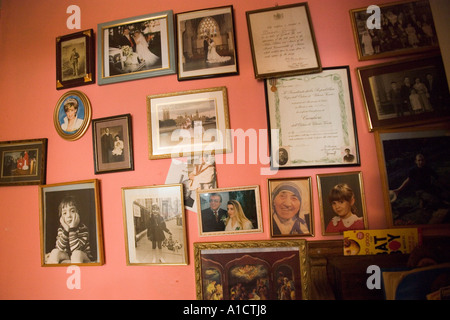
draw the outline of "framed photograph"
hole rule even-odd
[[[306,242],[303,238],[299,240],[290,240],[254,241],[194,243],[195,272],[196,280],[196,294],[197,300],[309,300],[309,274],[307,266],[307,255]]]
[[[123,115],[94,119],[92,121],[93,144],[94,164],[95,174],[122,171],[127,171],[134,170],[131,114],[124,114]]]
[[[449,88],[444,66],[440,55],[429,55],[419,57],[357,68],[357,72],[359,79],[366,108],[366,114],[370,132],[374,130],[416,125],[438,122],[450,116],[450,97]]]
[[[56,89],[58,90],[95,83],[95,39],[93,29],[90,29],[62,36],[56,38]]]
[[[231,139],[229,130],[228,101],[226,87],[214,87],[216,88],[200,89],[174,93],[160,94],[147,96],[147,108],[149,143],[149,159],[157,159],[190,156],[202,154],[221,153],[231,152]]]
[[[90,102],[87,96],[81,92],[74,89],[63,94],[59,99],[54,110],[53,119],[55,128],[58,133],[63,139],[71,141],[78,140],[84,135],[88,128],[91,121],[92,111]]]
[[[247,23],[250,41],[254,70],[255,78],[259,79],[320,72],[322,68],[310,15],[308,2],[299,3],[255,10],[246,12]]]
[[[174,32],[173,19],[173,12],[171,10],[98,24],[98,81],[99,85],[160,76],[176,73]]]
[[[362,176],[362,172],[344,172],[346,173],[328,174],[323,174],[317,175],[317,179],[321,217],[322,231],[322,235],[334,235],[343,234],[343,231],[352,230],[363,230],[368,228],[364,189]]]
[[[37,185],[46,183],[47,148],[48,140],[44,138],[42,139],[21,140],[9,141],[4,141],[0,142],[0,186],[27,185]]]
[[[359,152],[349,71],[349,66],[344,67],[326,68],[321,72],[314,74],[269,79],[265,79],[265,87],[268,123],[271,133],[269,137],[271,160],[271,167],[280,169],[287,168],[337,166],[355,166],[360,164]]]
[[[124,219],[126,248],[127,265],[188,265],[188,259],[185,212],[183,201],[183,193],[181,184],[173,184],[171,185],[160,185],[122,188],[122,195]]]
[[[234,75],[238,74],[238,64],[234,26],[234,22],[233,5],[221,7],[180,13],[176,14],[176,21],[178,49],[178,80],[188,80],[221,76]]]
[[[313,204],[311,184],[311,177],[302,177],[298,178],[268,179],[269,205],[269,213],[271,225],[271,237],[285,237],[314,236],[314,231]]]
[[[260,191],[259,186],[247,186],[243,187],[223,188],[204,190],[197,190],[198,220],[200,236],[226,235],[225,234],[233,235],[245,233],[258,233],[262,232],[262,223],[261,210]]]
[[[99,180],[85,180],[39,186],[40,214],[41,266],[67,266],[72,265],[95,266],[104,264],[103,242],[100,199],[99,194]]]
[[[374,12],[367,7],[350,10],[350,15],[357,52],[359,60],[365,60],[390,57],[405,54],[409,54],[421,52],[438,48],[439,46],[432,14],[431,8],[428,0],[408,0],[379,5],[379,17],[374,16]]]
[[[448,124],[440,124],[435,126],[380,130],[375,132],[376,145],[383,188],[383,192],[388,224],[391,227],[410,227],[419,226],[423,228],[431,227],[436,228],[443,227],[447,228],[450,221],[450,195],[448,191],[450,186],[450,165],[448,161],[450,154],[450,129]]]

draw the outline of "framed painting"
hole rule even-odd
[[[95,83],[95,38],[93,29],[86,30],[62,36],[56,38],[56,89],[58,90]]]
[[[271,226],[271,237],[287,237],[314,236],[314,231],[313,204],[311,184],[311,177],[301,177],[299,178],[290,178],[268,179],[269,205],[269,214]]]
[[[149,142],[149,159],[157,159],[190,156],[215,153],[227,153],[231,151],[231,141],[229,120],[227,90],[225,86],[212,88],[193,90],[173,93],[159,94],[147,96],[147,111]]]
[[[317,179],[322,230],[322,235],[339,235],[348,230],[363,230],[368,228],[368,223],[366,209],[363,181],[361,172],[346,172],[342,173],[323,174],[317,175]]]
[[[46,183],[47,148],[48,140],[44,138],[42,139],[21,140],[9,141],[4,141],[0,142],[0,186],[27,185],[37,185]]]
[[[99,85],[160,76],[172,74],[176,73],[174,32],[173,19],[173,11],[166,11],[98,24],[98,81]]]
[[[357,72],[359,79],[366,108],[366,114],[370,132],[374,130],[420,125],[439,121],[450,116],[450,96],[448,83],[441,55],[428,55],[408,59],[357,68]]]
[[[353,100],[348,66],[340,67],[324,68],[322,72],[309,75],[304,75],[266,79],[265,84],[267,115],[270,131],[269,142],[272,168],[283,169],[306,167],[355,166],[360,164],[360,160]]]
[[[410,227],[419,226],[423,228],[438,228],[443,227],[448,228],[450,221],[450,197],[449,193],[450,167],[448,161],[450,154],[450,128],[447,124],[432,125],[434,126],[379,130],[375,132],[376,145],[382,184],[385,207],[389,227]]]
[[[369,7],[354,9],[350,10],[350,15],[357,52],[358,60],[365,60],[391,57],[406,54],[410,54],[422,52],[439,48],[439,45],[430,4],[428,0],[410,0],[388,3],[377,6],[378,16],[373,14],[377,13]]]
[[[94,163],[95,174],[122,171],[127,171],[134,170],[133,147],[131,115],[129,114],[120,115],[96,119],[92,120],[93,145]]]
[[[258,233],[262,232],[262,223],[260,193],[259,186],[246,186],[244,187],[223,188],[204,190],[197,190],[198,220],[200,236],[226,235],[225,234],[233,235],[245,233]]]
[[[186,231],[186,223],[182,188],[182,184],[172,184],[170,185],[160,185],[136,187],[126,187],[122,188],[122,198],[125,230],[126,252],[127,265],[188,265],[188,257]]]
[[[104,264],[103,242],[100,199],[99,198],[99,180],[85,180],[39,186],[40,212],[41,263],[43,267],[54,266],[67,266],[72,265],[95,266]],[[71,245],[67,246],[69,239]]]
[[[228,6],[185,12],[176,14],[176,21],[178,49],[178,80],[188,80],[239,74],[234,25],[233,5]]]
[[[278,77],[320,72],[322,68],[310,15],[309,7],[307,2],[280,6],[249,11],[246,12],[247,24],[250,41],[254,70],[255,79]]]
[[[63,139],[71,141],[78,140],[84,135],[88,128],[91,121],[92,113],[90,101],[84,93],[76,90],[71,90],[62,95],[59,99],[54,110],[53,119],[55,128],[58,133]]]
[[[197,300],[307,300],[309,296],[309,274],[307,266],[307,257],[306,240],[293,240],[251,241],[204,243],[194,243],[195,274],[196,282],[196,294]]]

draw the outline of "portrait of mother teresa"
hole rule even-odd
[[[297,185],[291,182],[283,182],[274,188],[272,195],[272,208],[273,212],[272,221],[272,232],[274,236],[279,235],[279,236],[286,235],[286,236],[295,235],[310,234],[310,213],[301,213],[302,199],[301,191]]]

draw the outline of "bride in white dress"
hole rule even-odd
[[[155,64],[159,59],[159,57],[152,53],[148,48],[148,43],[145,38],[141,32],[137,31],[138,32],[135,32],[133,36],[136,43],[136,52],[141,60],[144,60],[145,62],[146,67],[149,67]]]
[[[222,63],[231,60],[231,57],[229,56],[221,56],[217,53],[216,49],[216,45],[213,39],[211,39],[209,40],[208,51],[207,62],[210,63]]]

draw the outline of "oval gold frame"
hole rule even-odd
[[[75,90],[71,90],[62,95],[59,99],[57,103],[55,108],[53,117],[55,129],[62,138],[66,140],[73,141],[80,139],[84,135],[88,128],[91,121],[92,114],[91,105],[89,100],[85,94],[80,91]],[[76,96],[80,100],[83,105],[84,109],[84,117],[83,122],[79,129],[71,133],[65,132],[61,127],[59,119],[59,113],[64,101],[71,96]]]

